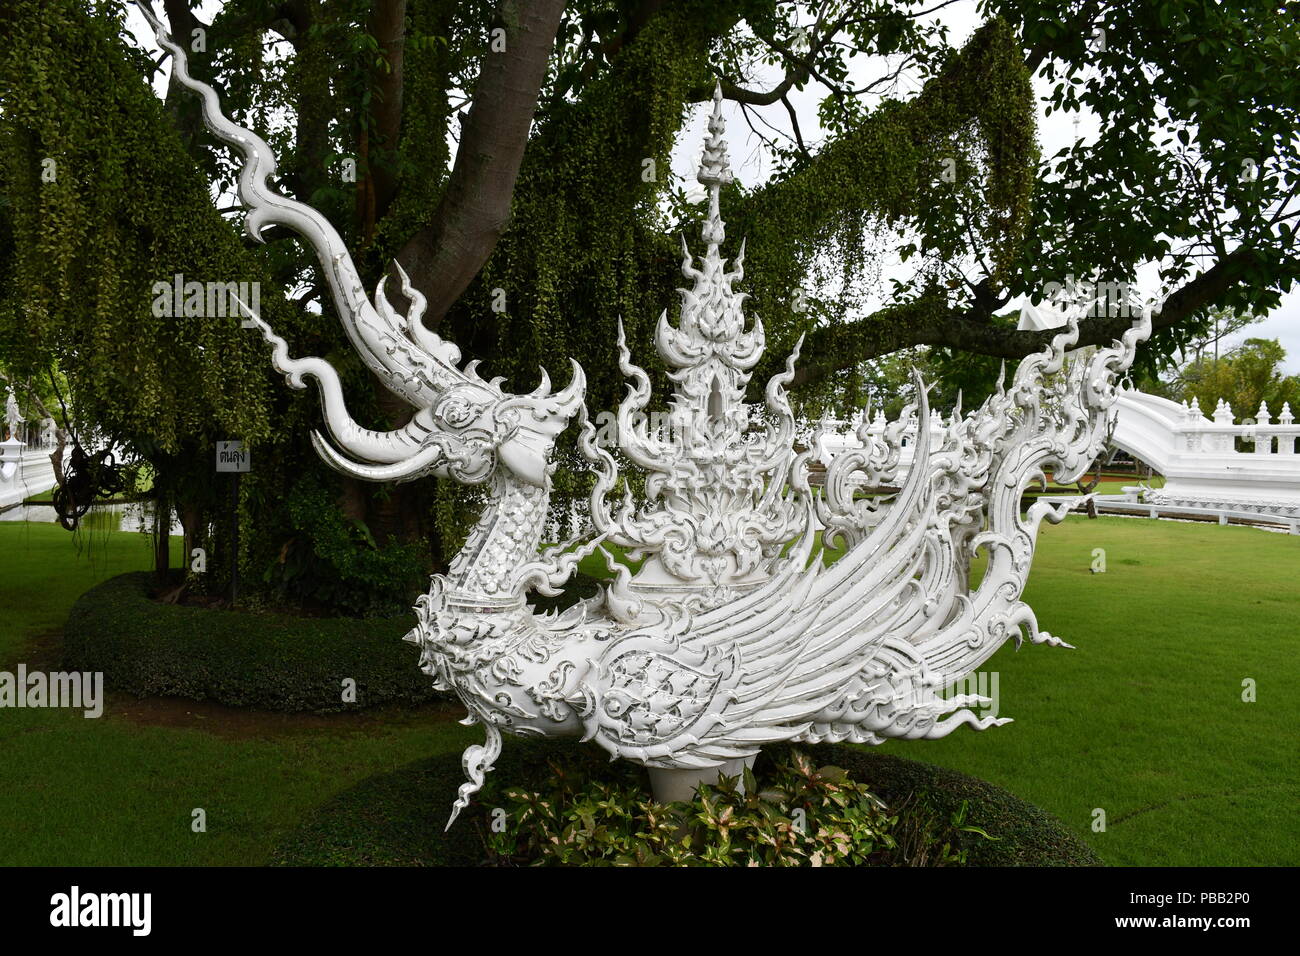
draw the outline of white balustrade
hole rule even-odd
[[[50,452],[44,444],[44,433],[34,447],[18,437],[25,432],[24,419],[18,407],[16,397],[12,391],[7,396],[5,414],[8,437],[0,443],[0,509],[8,508],[31,496],[48,490],[56,484]]]
[[[1220,399],[1210,420],[1195,403],[1180,403],[1138,391],[1126,390],[1119,395],[1112,443],[1149,464],[1166,478],[1163,488],[1145,490],[1142,501],[1155,505],[1173,508],[1272,515],[1287,518],[1300,517],[1300,456],[1295,453],[1300,431],[1289,404],[1284,405],[1275,423],[1266,404],[1262,403],[1255,416],[1238,421],[1231,405]],[[1247,450],[1237,450],[1238,438]]]

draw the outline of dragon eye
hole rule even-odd
[[[437,416],[440,421],[450,427],[459,429],[468,425],[475,417],[475,407],[463,399],[449,399],[440,405],[437,412]]]

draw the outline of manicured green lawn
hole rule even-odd
[[[74,535],[51,523],[31,522],[0,522],[0,668],[19,660],[29,638],[45,631],[60,628],[73,602],[81,593],[111,576],[150,567],[151,543],[144,535],[85,530]],[[174,562],[179,564],[180,540],[172,540]]]
[[[251,726],[218,709],[180,703],[158,715],[142,708],[132,697],[110,696],[103,717],[91,720],[68,710],[0,709],[0,865],[257,864],[264,860],[282,834],[322,801],[373,774],[387,772],[428,754],[463,747],[474,735],[437,712],[351,715],[332,722],[322,719],[294,720],[267,714],[264,727]],[[68,533],[54,525],[0,523],[0,670],[12,670],[19,661],[31,661],[29,639],[60,626],[74,598],[97,581],[125,571],[149,567],[149,540],[132,532],[94,538],[79,558]],[[191,832],[192,811],[198,807],[206,812],[207,833]],[[41,664],[43,669],[58,669],[57,660]]]
[[[1153,488],[1162,488],[1164,484],[1164,476],[1158,476],[1148,479],[1143,479],[1135,477],[1108,477],[1104,476],[1092,491],[1096,494],[1122,494],[1124,488],[1143,485]],[[1078,494],[1076,486],[1057,486],[1049,484],[1048,494]],[[1029,495],[1039,493],[1037,486],[1031,486],[1028,490]],[[1092,476],[1084,481],[1085,487]]]
[[[999,674],[999,711],[1017,722],[979,734],[962,729],[943,741],[886,744],[895,753],[953,767],[1003,786],[1060,817],[1112,864],[1296,864],[1300,855],[1294,812],[1300,799],[1300,774],[1296,772],[1300,663],[1295,647],[1300,610],[1300,538],[1244,528],[1117,518],[1074,518],[1044,529],[1028,595],[1044,628],[1076,644],[1078,649],[1004,648],[984,668]],[[316,806],[365,777],[463,746],[478,736],[437,711],[305,719],[239,715],[188,705],[140,705],[131,698],[110,697],[105,716],[95,721],[59,710],[0,710],[0,864],[227,864],[263,862],[279,838]],[[0,671],[45,652],[31,640],[58,628],[75,597],[98,580],[148,564],[148,539],[128,532],[94,538],[79,557],[68,534],[55,526],[0,523]],[[1107,573],[1091,575],[1092,550],[1106,549]],[[1258,681],[1258,703],[1241,702],[1244,678]],[[206,810],[208,832],[191,832],[191,812]],[[1097,807],[1107,814],[1105,833],[1090,829]]]
[[[1040,627],[1076,645],[1073,651],[1042,646],[1004,647],[983,668],[999,674],[999,714],[1016,722],[975,735],[962,729],[942,741],[885,744],[894,753],[950,766],[1000,785],[1057,815],[1089,842],[1107,863],[1142,865],[1294,865],[1300,862],[1300,830],[1294,823],[1300,800],[1300,697],[1292,691],[1300,677],[1300,538],[1247,528],[1112,517],[1094,521],[1072,517],[1058,527],[1045,526],[1026,597],[1038,613]],[[1105,548],[1106,574],[1090,574],[1093,548]],[[1257,683],[1257,703],[1242,702],[1243,680]],[[1106,812],[1106,832],[1091,831],[1095,809]]]

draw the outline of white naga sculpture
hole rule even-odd
[[[14,393],[11,388],[7,396],[5,410],[5,421],[8,433],[7,438],[11,440],[19,439],[18,431],[24,420],[23,416],[20,410]]]
[[[566,389],[513,395],[460,363],[460,351],[421,324],[424,298],[401,277],[410,308],[405,316],[391,308],[382,285],[368,299],[342,239],[318,212],[269,188],[276,160],[261,138],[221,116],[215,91],[187,75],[184,53],[154,20],[159,42],[174,56],[177,79],[201,95],[208,128],[246,157],[238,188],[252,237],[274,223],[296,231],[317,253],[347,335],[368,367],[417,411],[408,425],[387,433],[362,428],[348,415],[336,370],[320,358],[292,358],[284,340],[249,313],[273,348],[273,362],[295,388],[316,380],[329,436],[312,435],[323,459],[345,475],[376,481],[407,481],[431,474],[491,487],[490,501],[447,575],[434,575],[408,639],[420,646],[423,671],[460,697],[487,742],[468,748],[452,821],[480,786],[502,748],[502,733],[592,739],[611,754],[651,767],[659,792],[668,793],[750,760],[764,744],[783,741],[880,743],[889,738],[939,738],[964,724],[980,729],[1006,722],[967,709],[986,700],[971,694],[942,698],[935,692],[972,672],[1008,639],[1056,644],[1021,598],[1041,520],[1060,521],[1069,506],[1020,508],[1021,491],[1050,467],[1059,482],[1081,478],[1104,445],[1117,377],[1151,329],[1148,313],[1114,345],[1066,367],[1066,351],[1078,338],[1075,324],[1020,365],[1011,388],[943,428],[937,442],[922,428],[907,479],[896,495],[856,499],[853,477],[864,472],[875,487],[894,479],[900,456],[899,428],[835,458],[820,492],[808,484],[808,453],[794,450],[794,422],[786,396],[798,349],[765,388],[767,425],[750,428],[742,399],[764,348],[763,326],[742,313],[742,248],[727,270],[718,190],[730,179],[717,94],[698,179],[709,191],[702,258],[685,253],[681,314],[676,326],[661,314],[654,340],[674,387],[671,428],[651,430],[644,424],[652,387],[619,334],[619,364],[632,385],[618,412],[618,451],[646,475],[644,499],[610,498],[620,476],[617,458],[598,444],[583,401],[585,382],[578,364]],[[576,417],[581,448],[599,475],[590,502],[593,536],[538,551],[547,516],[553,442]],[[603,549],[615,578],[598,596],[557,613],[535,613],[528,593],[558,594],[582,556]],[[971,558],[981,548],[988,554],[987,572],[973,590],[967,577]],[[605,548],[609,544],[642,563],[634,573]],[[918,381],[918,418],[928,420],[925,389]],[[833,564],[823,562],[824,547],[843,549]]]

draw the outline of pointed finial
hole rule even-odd
[[[722,116],[721,109],[723,99],[720,81],[714,87],[712,112],[708,122],[709,134],[706,138],[700,168],[697,174],[697,180],[702,184],[709,187],[711,191],[721,185],[729,184],[733,178],[729,165],[725,141],[722,137],[725,132],[725,121]]]
[[[702,229],[702,235],[708,246],[706,258],[716,257],[718,248],[725,237],[725,227],[720,215],[719,204],[720,187],[733,181],[726,150],[726,141],[722,137],[725,131],[725,122],[720,111],[723,98],[720,81],[715,86],[712,112],[708,124],[709,134],[706,138],[697,181],[708,187],[709,203],[709,212]]]

